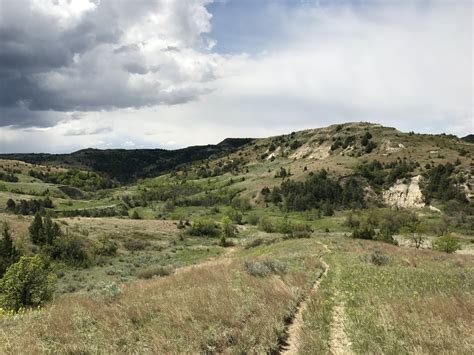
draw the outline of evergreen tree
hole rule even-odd
[[[10,199],[8,199],[6,206],[7,211],[9,211],[14,212],[16,208],[16,204],[14,200]]]
[[[52,245],[54,241],[55,238],[61,234],[61,232],[58,224],[52,221],[51,217],[47,214],[43,221],[43,232],[44,242],[47,244]]]
[[[30,238],[33,243],[37,245],[41,245],[45,243],[43,224],[42,218],[39,212],[37,213],[36,213],[33,221],[29,228]]]
[[[18,261],[20,254],[18,250],[14,247],[12,236],[9,225],[7,223],[3,223],[2,230],[2,239],[0,242],[0,278],[5,272],[9,266]]]

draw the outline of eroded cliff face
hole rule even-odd
[[[402,208],[422,208],[426,206],[421,189],[420,188],[419,183],[422,178],[421,175],[419,175],[412,178],[409,183],[405,183],[401,180],[398,181],[388,190],[383,193],[383,199],[386,204],[390,206],[394,206]]]

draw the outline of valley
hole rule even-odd
[[[0,353],[225,353],[316,354],[412,353],[471,354],[474,348],[474,202],[474,145],[451,135],[405,133],[389,127],[364,122],[340,124],[273,137],[253,139],[229,139],[215,146],[192,147],[176,151],[83,151],[64,156],[11,154],[0,156],[0,222],[4,222],[0,290]],[[32,284],[28,297],[19,297],[22,288]]]

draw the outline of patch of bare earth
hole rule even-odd
[[[345,330],[345,326],[344,324],[346,320],[345,311],[345,304],[341,301],[335,305],[333,311],[333,315],[331,329],[331,354],[336,355],[342,355],[353,354],[351,347],[351,342]]]
[[[304,324],[303,316],[307,309],[308,305],[307,300],[311,298],[311,295],[317,292],[319,288],[320,284],[322,280],[327,274],[330,266],[323,261],[321,261],[324,271],[315,283],[312,288],[310,292],[303,302],[302,301],[293,319],[289,325],[287,329],[287,333],[288,337],[286,341],[287,344],[281,353],[288,355],[298,354],[298,351],[300,343],[300,336],[301,330]]]

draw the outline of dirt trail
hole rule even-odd
[[[334,296],[335,304],[333,310],[331,326],[330,333],[330,350],[331,354],[336,355],[340,355],[353,354],[351,342],[345,330],[346,315],[345,310],[345,304],[340,293],[336,292]],[[340,267],[336,266],[335,271],[335,276],[337,280],[340,278]]]
[[[308,306],[307,300],[309,300],[313,294],[317,292],[320,284],[322,280],[327,274],[329,270],[329,265],[321,260],[321,262],[324,268],[324,272],[320,276],[313,286],[309,293],[301,303],[295,316],[292,321],[288,326],[287,331],[288,337],[286,341],[287,344],[281,354],[291,355],[298,354],[300,335],[301,330],[304,324],[303,315],[306,310]]]
[[[336,355],[342,355],[353,354],[351,347],[351,342],[347,335],[344,328],[345,316],[345,307],[343,302],[338,302],[335,306],[333,310],[333,316],[331,330],[331,354]]]
[[[323,272],[316,281],[307,296],[303,300],[300,304],[296,313],[294,317],[290,322],[286,330],[287,334],[287,338],[286,343],[282,348],[281,354],[290,355],[298,354],[298,351],[300,343],[300,336],[301,330],[304,324],[303,315],[306,310],[308,306],[308,301],[314,293],[318,291],[320,284],[322,280],[327,274],[329,270],[329,265],[322,260],[321,260],[324,270]],[[325,244],[319,243],[324,247],[326,252],[329,253],[330,251],[328,247]]]
[[[287,328],[287,333],[288,337],[285,344],[279,354],[292,355],[298,354],[298,351],[300,343],[300,334],[304,324],[303,315],[308,306],[308,301],[314,293],[318,292],[320,284],[323,278],[327,276],[330,268],[328,264],[322,260],[321,261],[324,268],[324,271],[315,283],[308,294],[299,306],[297,311]],[[345,313],[345,308],[344,304],[340,299],[339,294],[336,295],[337,302],[333,310],[332,322],[331,324],[330,353],[334,355],[342,355],[353,354],[351,347],[351,342],[344,329]],[[327,245],[320,243],[325,249],[327,253],[331,252]]]

